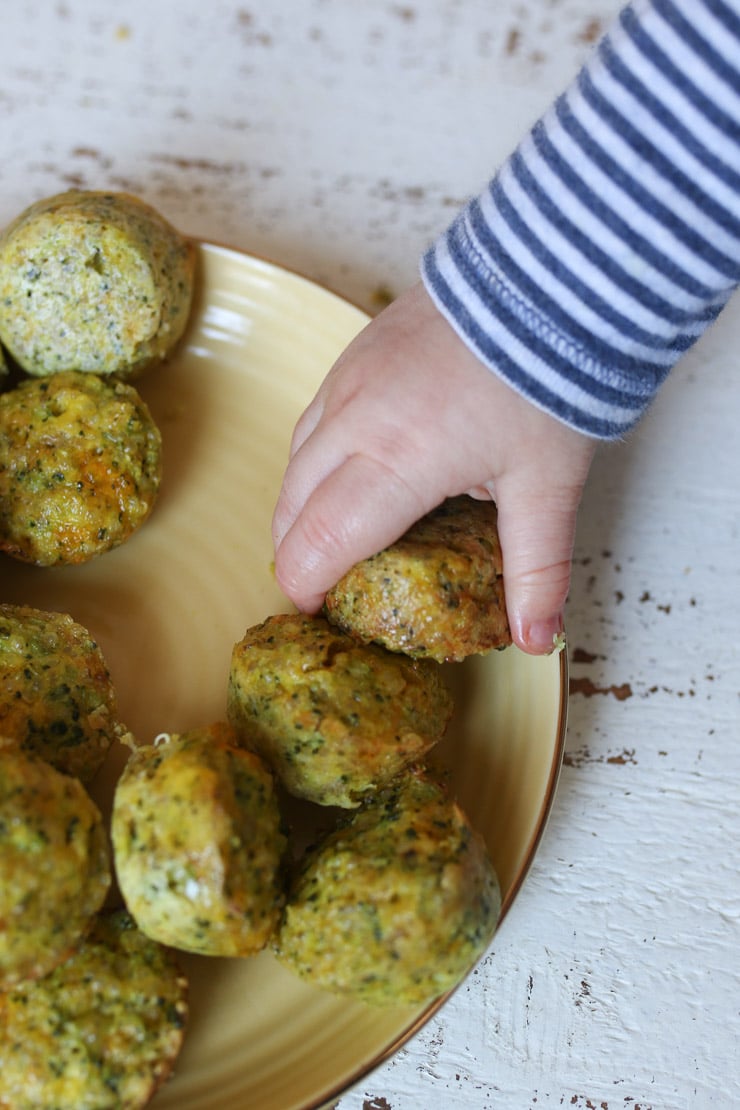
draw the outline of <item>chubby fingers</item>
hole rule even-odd
[[[525,472],[506,476],[497,483],[498,528],[502,551],[507,612],[514,642],[523,650],[532,654],[541,654],[552,650],[563,625],[563,613],[570,585],[573,549],[578,509],[594,446],[581,436],[582,443],[577,444],[568,478],[549,482]]]
[[[314,612],[320,608],[326,592],[356,563],[394,542],[405,530],[433,506],[380,460],[358,453],[348,455],[301,491],[292,490],[289,466],[280,500],[276,509],[273,533],[275,538],[275,571],[279,587],[301,611]],[[291,496],[297,497],[293,509],[289,508]]]
[[[499,499],[498,506],[499,535],[502,549],[507,610],[513,641],[527,653],[538,654],[552,650],[558,635],[563,630],[563,612],[569,588],[575,520],[575,506],[555,510],[552,506],[544,513],[541,503],[530,506],[520,500],[510,512],[506,499]]]

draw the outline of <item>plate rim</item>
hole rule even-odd
[[[548,680],[550,692],[557,695],[557,716],[548,727],[547,736],[551,738],[549,761],[542,761],[544,786],[536,809],[527,822],[529,830],[525,848],[507,886],[496,928],[498,933],[534,862],[554,807],[565,748],[569,697],[569,663],[567,650],[562,647]],[[434,1018],[461,986],[469,980],[472,967],[458,984],[426,1005],[422,1011],[409,1016],[397,1031],[376,1039],[374,1046],[366,1047],[364,1058],[346,1061],[344,1071],[338,1075],[326,1074],[308,1091],[296,1092],[289,1110],[323,1110],[348,1093],[366,1077],[394,1056]],[[193,305],[195,312],[206,306],[204,272],[210,261],[216,265],[219,259],[236,267],[264,268],[299,288],[304,287],[354,313],[358,332],[373,319],[373,314],[326,283],[315,279],[298,269],[286,266],[270,257],[224,242],[183,235],[199,255]],[[187,328],[170,356],[174,361],[188,343],[190,329]]]

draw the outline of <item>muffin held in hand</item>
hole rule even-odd
[[[34,203],[16,218],[0,236],[0,338],[21,368],[31,375],[48,375],[65,369],[131,377],[168,356],[183,333],[189,317],[193,294],[195,255],[193,247],[152,207],[125,193],[72,190]]]
[[[448,991],[459,982],[485,950],[494,933],[500,910],[499,884],[482,838],[471,828],[466,816],[438,785],[420,775],[403,776],[353,815],[345,826],[333,832],[307,853],[291,888],[276,945],[278,959],[306,981],[334,993],[352,996],[373,1005],[423,1004]]]
[[[284,899],[282,866],[286,845],[271,774],[256,755],[239,748],[231,728],[223,722],[167,738],[165,742],[137,749],[128,761],[116,789],[111,823],[116,874],[126,905],[142,931],[155,940],[183,950],[214,956],[249,956],[263,949],[277,925]]]
[[[22,561],[42,566],[83,563],[127,541],[142,525],[154,507],[160,486],[162,459],[161,435],[145,403],[132,385],[103,379],[95,375],[69,371],[48,378],[27,380],[0,396],[0,550]]]
[[[114,740],[124,738],[128,732],[117,716],[117,699],[108,669],[99,647],[86,629],[66,614],[44,611],[28,607],[0,604],[0,735],[15,740],[25,750],[39,755],[57,769],[89,783],[100,768]]]
[[[435,662],[418,662],[390,653],[377,646],[360,644],[321,617],[281,614],[250,629],[233,649],[228,688],[227,713],[245,745],[262,754],[290,793],[320,804],[355,808],[362,798],[426,755],[443,734],[453,710],[452,700]]]
[[[0,1106],[20,1110],[141,1110],[168,1077],[181,1048],[188,1014],[187,983],[170,951],[145,937],[124,911],[99,916],[90,935],[70,958],[41,981],[21,984],[0,998]]]
[[[67,957],[87,933],[107,894],[111,880],[107,838],[101,814],[78,780],[58,772],[44,761],[21,751],[14,742],[1,739],[0,744],[0,992],[26,979],[42,978]],[[0,1067],[4,1083],[5,1070]]]
[[[325,611],[329,621],[365,642],[378,642],[390,650],[418,658],[428,657],[439,662],[457,662],[472,654],[480,654],[511,644],[505,601],[501,551],[497,531],[497,513],[495,503],[463,496],[449,499],[410,528],[395,544],[354,566],[326,596]]]

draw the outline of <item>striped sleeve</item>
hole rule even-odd
[[[740,280],[740,0],[638,0],[625,8],[572,84],[531,130],[480,196],[471,201],[422,259],[422,279],[438,307],[483,362],[534,403],[583,433],[603,439],[620,438],[638,421],[673,365],[717,316]]]

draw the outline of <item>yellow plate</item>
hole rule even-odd
[[[338,354],[365,323],[365,315],[330,292],[266,262],[216,245],[200,246],[200,289],[190,330],[176,359],[137,383],[164,435],[165,475],[160,500],[150,521],[128,544],[82,567],[39,569],[4,561],[2,599],[67,612],[93,632],[106,656],[118,692],[122,716],[140,742],[150,742],[158,732],[178,731],[223,718],[231,648],[248,626],[288,607],[271,576],[271,517],[294,423]],[[157,1110],[306,1110],[329,1102],[393,1052],[439,1008],[377,1011],[309,989],[265,953],[246,962],[183,957],[191,982],[192,1020],[175,1076],[153,1100]],[[564,743],[567,680],[565,653],[535,660],[513,648],[446,668],[458,709],[439,756],[452,771],[459,799],[490,847],[508,909],[531,863],[553,799]],[[105,769],[96,794],[107,808],[121,755]]]

